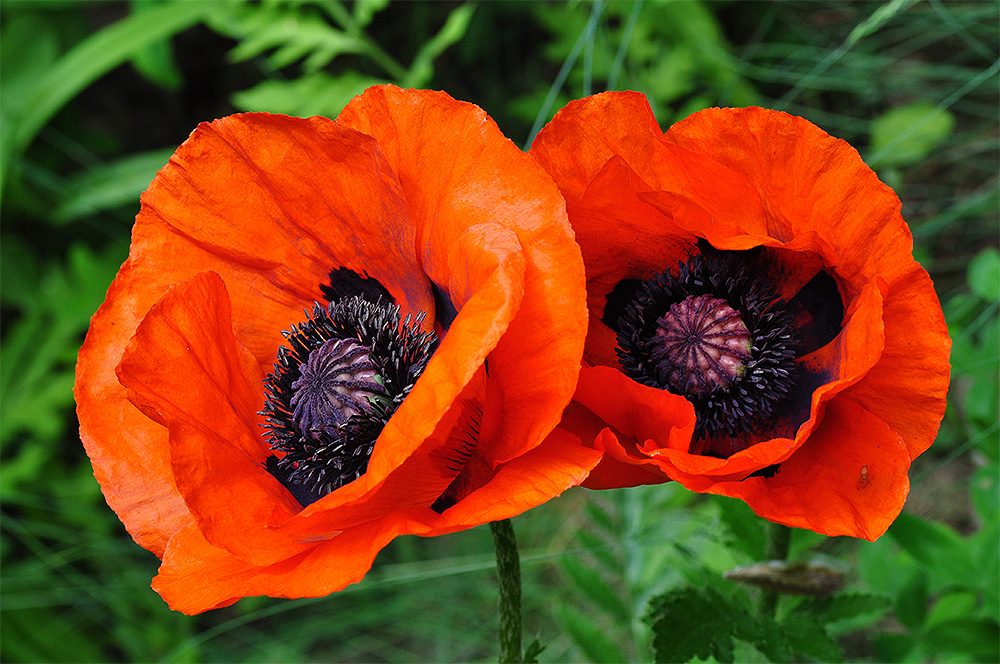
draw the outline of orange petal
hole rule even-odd
[[[635,194],[638,176],[618,157],[612,157],[590,182],[582,196],[568,208],[586,266],[587,294],[590,319],[585,359],[590,364],[612,365],[618,363],[614,350],[617,343],[615,332],[603,320],[608,297],[618,283],[625,279],[644,280],[687,259],[695,250],[696,237],[673,224],[672,210],[661,211],[639,199]],[[615,233],[608,233],[608,228],[615,228]]]
[[[758,192],[768,209],[767,226],[757,231],[785,242],[803,233],[816,232],[831,245],[845,250],[835,268],[841,279],[850,282],[863,281],[878,275],[891,282],[912,264],[912,237],[900,214],[900,203],[893,191],[881,182],[849,144],[833,137],[803,118],[761,108],[705,109],[675,124],[665,133],[665,140],[703,156],[739,174]]]
[[[591,181],[612,157],[619,156],[628,164],[654,164],[655,146],[662,136],[662,132],[644,95],[634,92],[606,92],[570,102],[540,131],[534,140],[530,152],[556,181],[567,202],[571,204],[580,198]]]
[[[442,92],[402,90],[393,86],[375,86],[351,102],[336,121],[375,137],[389,164],[398,175],[411,217],[417,226],[416,248],[425,271],[433,282],[445,290],[459,311],[472,293],[453,284],[466,268],[452,260],[452,245],[474,224],[495,224],[513,233],[524,255],[524,295],[521,306],[490,358],[490,370],[498,382],[505,422],[498,434],[496,464],[505,461],[539,444],[554,426],[573,391],[586,328],[585,292],[582,259],[565,215],[565,204],[542,169],[504,136],[494,122],[477,106],[457,101]]]
[[[212,546],[194,526],[181,531],[171,540],[153,586],[173,609],[191,614],[231,604],[243,596],[310,597],[329,594],[360,580],[371,566],[377,553],[396,536],[406,533],[430,536],[452,532],[490,521],[512,517],[553,497],[582,481],[601,457],[596,451],[582,447],[578,439],[567,434],[554,434],[551,438],[526,454],[501,467],[492,481],[441,515],[436,514],[426,507],[415,509],[397,509],[378,521],[369,521],[347,529],[271,565],[254,565],[220,548]]]
[[[153,580],[152,586],[173,609],[190,615],[232,604],[242,597],[265,595],[273,597],[316,597],[332,593],[360,580],[370,568],[377,552],[403,530],[407,520],[402,512],[385,521],[368,523],[311,546],[291,557],[269,565],[253,565],[223,549],[211,545],[194,526],[189,527],[176,534],[170,541],[157,576]]]
[[[644,96],[633,92],[607,92],[572,102],[559,112],[535,139],[531,152],[556,181],[569,203],[575,202],[608,160],[618,157],[636,173],[648,192],[666,192],[675,207],[677,198],[686,202],[673,217],[676,224],[705,237],[714,243],[734,233],[762,234],[767,225],[768,212],[759,195],[739,172],[671,142],[660,131]],[[690,219],[684,212],[698,210]],[[708,213],[710,223],[704,223],[704,212]]]
[[[826,535],[848,535],[873,540],[882,535],[902,509],[909,487],[907,474],[910,458],[901,438],[882,421],[850,400],[838,398],[828,404],[823,425],[780,468],[772,478],[753,477],[742,481],[716,484],[710,492],[743,499],[760,516],[785,525],[807,528]]]
[[[302,319],[302,310],[321,297],[318,284],[327,282],[330,269],[341,266],[367,273],[387,287],[405,312],[434,311],[429,284],[412,252],[414,234],[400,186],[372,139],[321,117],[303,119],[265,114],[234,115],[199,127],[178,150],[143,197],[143,208],[137,220],[132,253],[136,255],[150,247],[142,256],[166,273],[159,281],[171,283],[208,269],[220,273],[228,287],[233,304],[236,337],[256,355],[265,369],[271,366],[281,330]]]
[[[884,421],[903,438],[912,460],[929,447],[935,438],[944,413],[950,375],[949,355],[951,344],[944,318],[928,274],[915,262],[909,274],[898,279],[889,286],[883,315],[886,335],[885,348],[878,362],[859,383],[847,389],[843,394]]]
[[[132,402],[168,427],[174,481],[207,540],[253,561],[274,560],[274,554],[266,550],[289,545],[266,537],[268,524],[285,522],[301,509],[289,492],[262,467],[269,450],[261,436],[257,412],[263,404],[259,363],[233,336],[230,303],[220,276],[206,272],[173,287],[149,310],[125,352],[117,373]]]
[[[74,392],[80,424],[80,435],[106,499],[135,541],[158,556],[162,556],[170,536],[193,521],[173,481],[166,428],[145,415],[126,399],[126,390],[118,381],[115,371],[122,353],[138,322],[135,312],[130,309],[134,271],[127,261],[109,289],[107,299],[92,319],[89,331],[78,356]]]
[[[141,414],[128,401],[113,371],[141,318],[171,285],[207,270],[218,272],[229,287],[236,338],[254,354],[264,371],[269,370],[283,330],[302,318],[302,310],[320,297],[319,284],[326,281],[329,269],[344,266],[366,271],[384,283],[407,311],[434,311],[430,286],[409,249],[413,244],[413,230],[398,183],[371,139],[320,117],[307,120],[262,114],[237,115],[200,126],[178,150],[147,191],[133,231],[132,249],[95,318],[78,359],[76,390],[81,436],[108,501],[139,543],[160,555],[169,537],[191,519],[173,483],[168,461],[166,429]]]
[[[601,457],[600,453],[581,444],[582,440],[568,432],[557,429],[540,444],[522,455],[500,466],[492,480],[443,513],[439,518],[431,521],[431,534],[439,534],[467,528],[478,524],[510,518],[543,503],[582,482]]]

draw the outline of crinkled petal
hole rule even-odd
[[[525,258],[524,295],[520,309],[490,357],[490,371],[498,381],[504,419],[494,463],[502,463],[536,446],[554,427],[575,386],[586,326],[585,291],[582,259],[565,215],[565,204],[543,170],[501,133],[495,123],[479,108],[434,91],[406,91],[390,86],[376,86],[351,102],[336,121],[373,136],[399,178],[412,218],[417,226],[416,249],[427,275],[445,291],[459,311],[471,294],[447,285],[463,270],[450,262],[451,246],[471,225],[493,223],[514,233]]]
[[[912,460],[927,449],[935,439],[945,408],[950,375],[949,355],[951,344],[944,318],[929,276],[920,266],[914,263],[910,274],[894,281],[888,288],[883,315],[885,326],[885,348],[878,361],[859,383],[847,389],[843,397],[851,399],[884,421],[903,438]]]
[[[243,597],[263,595],[294,598],[323,596],[361,580],[370,568],[378,551],[402,531],[419,529],[406,527],[406,513],[397,512],[385,520],[367,523],[312,545],[292,557],[267,565],[253,565],[225,550],[211,545],[194,526],[183,529],[171,539],[152,585],[172,609],[188,614],[194,614],[232,604]]]
[[[809,441],[787,460],[772,478],[752,477],[739,482],[718,483],[710,488],[710,492],[742,499],[760,516],[785,525],[810,529],[828,535],[847,535],[874,540],[883,534],[902,509],[909,489],[908,474],[910,458],[902,439],[883,421],[847,399],[836,399],[829,404],[823,424],[814,432]]]
[[[269,449],[261,436],[257,411],[261,405],[261,372],[257,361],[236,339],[232,331],[230,302],[220,276],[206,272],[173,287],[146,314],[125,352],[117,372],[133,403],[169,430],[170,457],[174,481],[207,540],[255,563],[287,557],[286,553],[275,554],[268,549],[288,547],[288,542],[275,543],[266,526],[286,521],[301,509],[295,500],[262,466]]]
[[[606,92],[572,102],[558,112],[536,137],[530,152],[553,177],[570,203],[574,202],[607,161],[618,156],[634,171],[650,191],[668,192],[698,209],[700,213],[689,218],[682,214],[675,215],[675,223],[714,242],[733,234],[765,234],[769,212],[760,195],[739,172],[676,144],[661,133],[644,96],[634,92]],[[703,211],[708,213],[708,224],[703,217]]]
[[[132,248],[92,323],[78,360],[76,386],[80,434],[109,503],[138,543],[161,555],[170,535],[192,519],[171,478],[166,429],[139,412],[127,399],[114,371],[140,320],[170,286],[209,269],[223,277],[232,300],[234,334],[267,372],[282,338],[279,331],[300,320],[315,298],[330,269],[344,266],[366,271],[383,282],[407,311],[434,311],[430,286],[408,248],[413,246],[413,228],[397,181],[371,139],[324,118],[303,119],[248,113],[201,125],[178,150],[147,191],[133,230]]]

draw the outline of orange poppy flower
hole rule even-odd
[[[546,173],[505,138],[483,110],[436,92],[377,87],[352,101],[337,120],[257,114],[236,115],[198,126],[143,195],[129,254],[94,319],[80,354],[75,385],[81,436],[108,502],[137,542],[163,559],[153,586],[175,610],[192,613],[227,605],[248,594],[293,597],[326,595],[362,578],[379,550],[398,534],[437,535],[516,515],[581,482],[601,456],[568,434],[550,435],[575,388],[586,328],[583,264],[558,191]]]
[[[563,424],[606,454],[584,486],[608,488],[677,480],[690,489],[741,498],[764,518],[788,525],[873,539],[882,534],[900,511],[907,494],[909,464],[932,443],[945,409],[950,341],[930,278],[912,257],[912,237],[900,213],[900,201],[862,161],[855,150],[802,118],[759,108],[704,110],[661,132],[643,95],[636,93],[604,93],[568,104],[538,136],[530,152],[558,183],[586,263],[590,323],[579,387]]]

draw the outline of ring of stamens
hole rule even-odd
[[[737,251],[714,255],[699,255],[679,264],[676,274],[666,270],[641,283],[617,320],[617,353],[623,372],[637,382],[682,395],[692,403],[696,411],[695,440],[708,437],[735,437],[752,431],[774,411],[775,405],[787,396],[793,384],[796,346],[791,333],[791,319],[782,301],[767,284],[742,265]]]
[[[261,414],[265,419],[265,435],[276,454],[267,458],[266,467],[305,506],[365,473],[375,442],[386,423],[411,390],[437,346],[435,333],[419,331],[423,316],[401,318],[398,306],[372,302],[358,296],[344,298],[325,307],[317,303],[304,321],[284,333],[287,345],[279,347],[274,370],[265,378],[266,402]]]

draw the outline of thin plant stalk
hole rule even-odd
[[[522,658],[521,580],[519,557],[514,530],[509,519],[489,523],[495,547],[499,588],[499,664],[521,664]]]

